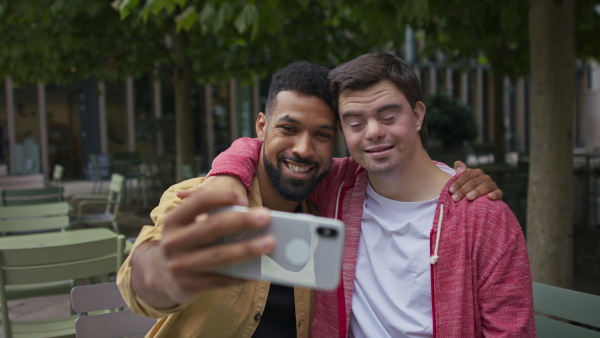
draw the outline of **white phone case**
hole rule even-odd
[[[339,285],[341,270],[341,265],[345,234],[344,223],[339,220],[304,214],[271,211],[272,222],[264,229],[242,232],[235,235],[225,237],[213,245],[237,242],[249,239],[265,233],[271,233],[276,239],[276,246],[272,253],[234,265],[216,270],[218,273],[246,279],[257,279],[268,280],[280,285],[297,286],[327,290],[333,290]],[[218,208],[215,212],[226,211],[246,212],[247,208],[239,206]]]

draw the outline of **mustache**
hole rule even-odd
[[[294,157],[286,156],[284,155],[279,158],[279,160],[287,160],[296,162],[301,164],[310,165],[317,167],[319,166],[319,163],[312,161],[308,160],[310,159],[300,157],[298,156],[292,156]]]

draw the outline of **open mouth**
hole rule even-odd
[[[286,165],[290,171],[297,173],[307,173],[313,166],[300,165],[291,163],[289,162],[285,162]]]
[[[382,147],[378,147],[367,149],[366,148],[365,152],[370,153],[376,153],[385,151],[393,148],[393,146],[386,146]]]

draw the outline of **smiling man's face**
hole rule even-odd
[[[321,99],[315,96],[302,94],[292,91],[282,91],[277,96],[277,104],[268,118],[262,112],[257,123],[257,130],[260,139],[264,141],[263,148],[263,162],[267,173],[275,189],[286,201],[301,201],[307,198],[326,174],[330,168],[336,133],[336,118],[332,108]]]
[[[422,126],[425,110],[424,104],[418,101],[413,109],[404,95],[392,81],[383,80],[365,90],[346,90],[339,95],[339,112],[341,125],[349,151],[353,158],[372,175],[389,175],[395,173],[408,165],[413,157],[416,147],[421,146],[418,133]]]

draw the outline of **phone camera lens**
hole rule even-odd
[[[325,237],[336,237],[337,235],[337,230],[335,229],[323,227],[318,227],[317,229],[317,233],[322,236]]]

